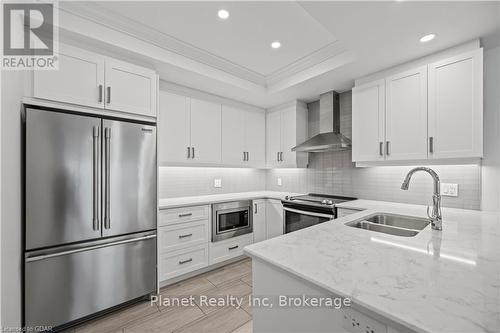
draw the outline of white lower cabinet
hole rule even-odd
[[[159,258],[159,280],[163,281],[206,267],[208,264],[208,248],[207,244],[171,252],[160,253]]]
[[[283,211],[281,200],[273,199],[259,199],[253,201],[253,233],[243,235],[211,243],[211,232],[212,222],[210,205],[201,205],[167,209],[160,210],[158,220],[158,279],[164,285],[178,281],[180,276],[217,264],[242,256],[244,247],[256,242],[263,241],[283,234]],[[177,280],[167,281],[176,278]]]
[[[266,199],[266,239],[269,239],[278,236],[282,235],[284,233],[283,218],[283,209],[282,204],[280,200],[270,199]]]
[[[252,233],[224,240],[210,243],[209,250],[209,264],[212,265],[243,255],[243,249],[244,247],[253,243],[253,234]]]
[[[256,243],[267,239],[266,232],[266,201],[262,199],[260,200],[253,200],[253,225],[254,243]]]

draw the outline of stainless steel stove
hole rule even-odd
[[[354,200],[357,198],[339,196],[318,194],[310,193],[312,194],[287,197],[282,201],[284,213],[283,215],[284,225],[284,233],[292,232],[304,228],[335,219],[337,216],[337,210],[336,205],[343,202]]]

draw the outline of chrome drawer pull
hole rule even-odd
[[[181,235],[177,236],[179,237],[179,239],[190,237],[194,234],[190,233],[189,234]]]
[[[182,214],[179,214],[178,217],[185,217],[192,216],[192,213],[186,213]]]
[[[184,264],[194,261],[192,260],[194,259],[190,258],[188,259],[183,261],[179,261],[179,264],[182,264],[180,265]]]
[[[230,247],[229,246],[228,250],[233,250],[238,248],[239,247],[237,244],[236,246]]]

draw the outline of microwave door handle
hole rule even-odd
[[[312,216],[316,217],[320,217],[333,219],[335,215],[317,213],[294,209],[286,207],[284,207],[283,210],[304,215]]]

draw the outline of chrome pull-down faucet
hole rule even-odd
[[[440,181],[439,177],[435,171],[430,168],[424,167],[416,167],[409,171],[404,180],[401,186],[401,190],[408,190],[409,186],[410,180],[414,173],[418,171],[424,171],[431,175],[433,179],[434,183],[433,204],[432,213],[429,213],[429,207],[427,207],[427,214],[430,220],[432,229],[437,230],[442,230],[442,223],[441,204],[440,185]]]

